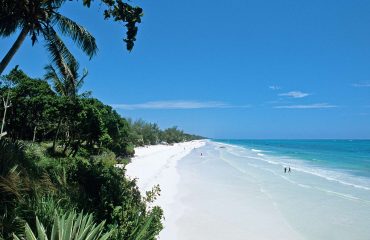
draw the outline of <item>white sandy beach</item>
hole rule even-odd
[[[342,185],[295,168],[291,174],[285,174],[280,163],[280,159],[264,155],[257,151],[214,142],[200,141],[186,142],[171,146],[161,145],[140,148],[136,148],[136,156],[127,167],[127,173],[130,177],[138,179],[138,185],[142,194],[158,183],[161,189],[161,195],[155,203],[163,208],[165,217],[164,230],[160,233],[159,240],[226,240],[243,240],[247,239],[260,240],[345,240],[349,239],[367,240],[370,233],[368,226],[370,222],[369,215],[364,212],[369,211],[368,192],[362,189],[354,189],[350,186]],[[355,198],[348,194],[356,194]]]
[[[206,145],[206,141],[195,141],[177,144],[172,146],[162,145],[135,148],[135,157],[127,167],[127,175],[133,178],[137,178],[140,191],[144,193],[158,183],[161,189],[161,195],[155,203],[163,208],[165,217],[164,228],[160,235],[159,239],[164,240],[187,239],[245,239],[245,237],[256,239],[302,239],[290,227],[274,206],[273,202],[258,190],[254,189],[252,185],[247,189],[250,194],[249,202],[242,202],[249,199],[240,197],[237,192],[243,189],[224,189],[217,191],[217,184],[205,183],[187,174],[180,176],[178,166],[179,161],[192,152],[194,156],[200,156],[201,149],[197,149]],[[237,211],[246,215],[239,219]],[[234,202],[234,206],[222,205]],[[246,220],[245,227],[242,226]]]
[[[155,204],[161,206],[164,211],[165,221],[165,228],[160,235],[160,239],[176,239],[174,222],[175,224],[176,218],[182,213],[178,209],[174,209],[175,203],[175,197],[178,192],[178,184],[180,177],[176,167],[179,160],[188,154],[194,149],[201,147],[205,145],[205,141],[190,141],[192,142],[179,143],[172,145],[158,145],[135,148],[135,156],[130,164],[126,166],[128,176],[132,178],[137,178],[137,184],[143,195],[155,185],[159,184],[161,189],[161,194],[156,201]]]

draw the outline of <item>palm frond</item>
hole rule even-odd
[[[18,170],[18,166],[15,166],[10,170],[6,176],[0,176],[0,196],[2,196],[3,200],[7,199],[11,200],[14,198],[19,200],[22,196],[22,180],[20,176],[20,172]]]
[[[42,189],[42,192],[47,193],[53,193],[57,192],[57,189],[55,185],[52,181],[48,173],[46,172],[44,172],[41,177],[39,185]]]
[[[0,1],[0,36],[7,37],[14,33],[21,25],[21,17],[17,10],[19,9],[17,7],[18,5],[16,1]]]
[[[18,164],[23,165],[24,157],[24,153],[23,151],[24,147],[22,143],[18,142],[12,142],[7,139],[3,138],[4,139],[0,139],[0,176],[3,176],[7,174],[11,168]]]
[[[0,21],[1,22],[8,22],[5,24],[0,24],[0,36],[5,37],[7,37],[15,33],[18,28],[20,25],[20,23],[16,21],[15,21],[10,17],[7,18],[9,19],[5,19],[1,18]]]
[[[55,23],[57,24],[61,32],[65,35],[71,37],[72,40],[77,43],[78,46],[91,58],[96,54],[98,49],[96,43],[95,38],[83,27],[72,20],[58,13],[55,13],[54,18]]]
[[[76,89],[77,91],[81,88],[84,83],[84,79],[86,78],[88,74],[88,70],[85,68],[84,67],[83,72],[81,78],[77,81],[76,85]]]
[[[75,62],[73,62],[68,65],[68,66],[71,71],[72,75],[72,79],[69,81],[74,81],[72,82],[76,81],[79,77],[78,70],[79,72],[79,65],[77,61]],[[74,82],[73,85],[75,85]]]
[[[43,68],[47,71],[46,72],[44,76],[45,79],[51,81],[54,87],[54,90],[59,94],[63,96],[67,96],[67,92],[64,86],[63,80],[60,78],[59,77],[56,71],[52,65],[48,65]]]
[[[44,36],[46,41],[46,48],[48,49],[51,59],[51,60],[58,68],[61,72],[63,76],[73,77],[73,75],[69,67],[69,65],[70,65],[77,62],[73,55],[71,53],[60,38],[53,28],[49,27],[49,28],[43,31]]]
[[[66,3],[66,0],[46,0],[48,1],[43,1],[49,4],[52,4],[54,8],[60,8],[65,1]]]

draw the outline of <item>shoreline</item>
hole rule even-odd
[[[198,240],[208,239],[221,240],[227,239],[240,240],[251,239],[266,240],[273,239],[296,240],[304,239],[299,232],[297,232],[280,211],[276,204],[275,200],[259,185],[256,178],[237,166],[230,162],[224,154],[231,148],[239,148],[238,146],[232,145],[226,145],[215,142],[211,142],[201,149],[195,150],[192,154],[185,157],[179,163],[179,172],[181,177],[179,185],[180,192],[176,197],[176,209],[181,209],[180,215],[176,220],[175,226],[177,236],[172,239],[183,240],[191,239]],[[171,240],[171,238],[164,238],[164,240]]]
[[[171,145],[155,145],[135,148],[135,155],[126,167],[126,172],[127,176],[133,179],[136,178],[139,189],[143,196],[144,196],[146,192],[156,185],[159,185],[161,190],[160,194],[154,202],[153,205],[159,206],[163,209],[165,218],[163,222],[164,228],[159,235],[159,239],[176,239],[175,226],[176,220],[181,214],[178,209],[174,210],[175,200],[179,190],[178,186],[180,179],[177,167],[179,161],[195,149],[204,146],[207,140],[195,140],[187,142],[178,143]]]
[[[238,231],[237,228],[229,224],[223,219],[224,211],[229,211],[226,207],[222,209],[223,201],[223,192],[217,193],[213,191],[211,187],[202,183],[193,180],[191,176],[178,169],[180,160],[187,160],[187,157],[196,161],[207,158],[204,152],[201,157],[198,148],[207,146],[208,140],[196,140],[189,142],[179,143],[172,145],[155,145],[135,148],[135,156],[130,163],[126,167],[127,176],[133,179],[136,178],[139,189],[143,195],[155,185],[159,185],[161,190],[160,196],[154,201],[153,205],[160,206],[164,212],[164,228],[160,233],[158,239],[164,240],[183,239],[225,239],[228,235],[231,239],[244,239],[244,236],[254,239],[271,239],[276,233],[278,235],[277,239],[297,240],[302,238],[298,233],[294,231],[274,205],[268,198],[263,199],[264,205],[258,206],[259,212],[252,209],[247,210],[254,212],[248,219],[248,228],[250,232],[242,232],[243,237],[239,238],[241,233],[233,233],[229,234],[228,231]],[[218,200],[218,207],[221,211],[219,218],[213,219],[204,216],[203,212],[207,207],[207,202],[211,200]],[[201,206],[193,203],[189,204],[188,200],[195,199],[199,194],[205,197],[200,199]],[[236,200],[238,195],[243,190],[235,188],[232,192],[227,192]],[[263,229],[266,222],[273,223],[273,229],[269,229],[267,236]],[[254,198],[257,196],[262,196],[256,188],[248,195]],[[217,145],[212,144],[211,147],[222,145],[228,147],[238,147],[230,144],[215,143]],[[193,186],[198,186],[205,187],[201,190],[194,190]],[[227,223],[228,228],[220,231],[225,223]],[[219,230],[212,233],[212,228]],[[230,213],[228,217],[232,217],[235,214]],[[285,233],[279,229],[281,228],[285,229]],[[188,229],[192,229],[192,232],[188,233]],[[230,212],[238,211],[236,208]],[[258,213],[263,216],[257,217]],[[239,200],[239,207],[242,206]],[[258,233],[254,229],[259,229]],[[212,180],[209,184],[213,185]]]
[[[311,239],[349,239],[349,232],[361,240],[370,232],[366,229],[367,215],[360,213],[369,208],[367,199],[370,195],[367,191],[344,186],[309,173],[296,170],[289,174],[283,174],[279,157],[274,159],[274,163],[270,161],[273,156],[262,155],[257,151],[236,145],[214,142],[205,140],[177,144],[173,146],[161,145],[138,148],[137,155],[127,167],[127,175],[132,178],[138,178],[137,182],[140,190],[143,194],[153,186],[159,184],[161,189],[161,196],[152,204],[162,207],[165,219],[164,228],[161,232],[158,239],[164,240],[211,239],[217,240],[230,239],[236,240],[253,239],[281,239],[288,240]],[[347,193],[356,194],[356,198],[350,198]],[[359,223],[357,224],[348,224],[347,220]],[[334,233],[331,229],[338,229]]]
[[[230,225],[223,231],[219,230],[223,228],[224,221],[223,217],[228,209],[220,207],[223,205],[223,192],[216,193],[212,189],[213,181],[209,182],[210,186],[206,185],[202,182],[193,181],[193,176],[183,172],[179,167],[180,160],[188,161],[188,157],[196,162],[204,160],[208,162],[207,148],[201,157],[198,148],[209,146],[213,148],[219,145],[219,143],[208,145],[209,140],[197,140],[189,142],[179,143],[172,145],[155,145],[135,148],[135,156],[130,163],[126,167],[127,176],[133,179],[136,178],[139,189],[143,195],[154,186],[158,184],[161,190],[160,196],[154,201],[153,205],[159,206],[163,209],[165,218],[163,222],[164,228],[160,233],[158,239],[166,240],[181,239],[207,239],[212,236],[212,239],[224,239],[229,236],[233,239],[238,239],[240,233],[228,235],[231,230],[236,231],[238,227]],[[269,199],[264,199],[265,204],[258,207],[262,216],[256,218],[256,212],[248,218],[249,225],[248,229],[252,234],[245,232],[241,235],[254,238],[263,239],[268,239],[276,233],[280,236],[284,234],[284,239],[293,240],[302,239],[289,225],[271,203]],[[209,217],[205,217],[203,212],[207,212],[207,202],[211,200],[218,202],[218,206],[212,210],[217,214],[220,214],[219,218],[213,219]],[[268,238],[262,230],[265,222],[275,223],[275,227],[269,231]],[[234,188],[235,192],[227,192],[237,201],[237,195],[244,191]],[[250,196],[262,195],[258,193],[259,190],[254,189]],[[200,200],[200,205],[191,201],[195,199]],[[194,190],[194,186],[199,186],[204,188]],[[284,228],[287,233],[283,233],[278,228]],[[260,232],[255,232],[253,228],[260,229]],[[219,231],[211,232],[213,227]],[[227,147],[236,147],[233,145],[225,145]],[[197,199],[200,194],[204,198]],[[217,213],[217,209],[223,210]],[[189,233],[188,229],[193,229]],[[238,201],[241,209],[240,201]]]

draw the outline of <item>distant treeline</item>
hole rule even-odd
[[[14,68],[10,73],[2,78],[0,89],[0,95],[11,104],[7,109],[4,124],[4,129],[7,133],[6,137],[14,140],[22,140],[38,142],[49,141],[53,142],[52,150],[60,152],[65,155],[75,156],[81,147],[93,152],[98,152],[105,148],[112,151],[118,156],[133,156],[135,146],[151,145],[161,143],[166,143],[170,144],[180,142],[201,139],[202,137],[185,133],[176,127],[161,130],[158,125],[140,120],[134,121],[123,118],[110,106],[104,104],[96,98],[92,98],[90,93],[77,94],[78,88],[69,91],[68,86],[47,71],[45,77],[49,82],[43,79],[35,79],[28,76],[22,71]],[[0,117],[4,116],[4,103],[0,107]]]
[[[128,120],[131,131],[131,135],[132,134],[130,138],[136,146],[150,145],[154,145],[160,143],[165,143],[169,144],[187,141],[195,140],[204,139],[204,137],[185,133],[181,130],[179,130],[176,126],[162,130],[161,130],[157,124],[153,123],[148,123],[142,120],[133,121],[129,118]]]

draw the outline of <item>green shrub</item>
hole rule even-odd
[[[79,205],[79,209],[85,209],[85,211],[93,211],[99,221],[106,220],[110,228],[114,229],[113,239],[133,239],[133,234],[137,228],[143,225],[149,218],[153,218],[150,227],[155,226],[156,230],[153,232],[157,235],[162,228],[161,220],[163,214],[161,209],[157,207],[154,212],[147,208],[147,202],[141,195],[137,187],[135,180],[131,180],[125,177],[124,170],[112,167],[107,168],[101,163],[96,164],[78,164],[76,171],[70,177],[71,181],[76,182],[79,187],[78,192],[81,193],[77,195],[75,200]],[[149,240],[155,238],[147,238]]]
[[[28,167],[32,164],[30,162],[26,161],[24,154],[24,146],[22,143],[16,142],[12,142],[6,139],[0,139],[0,176],[2,176],[6,175],[9,171],[11,169],[15,166],[18,165]]]
[[[126,156],[134,156],[135,152],[135,148],[134,144],[131,143],[127,145],[125,150],[126,154]]]
[[[22,239],[27,240],[38,240],[36,239],[45,240],[105,240],[109,238],[111,234],[111,232],[104,233],[104,221],[97,225],[93,222],[93,218],[92,214],[85,215],[81,212],[80,214],[70,213],[60,216],[56,213],[55,215],[51,232],[48,232],[36,216],[36,225],[37,233],[34,233],[28,223],[26,223],[23,235],[24,237],[19,238],[16,234],[13,239],[18,240]]]
[[[91,157],[93,161],[94,164],[97,164],[102,163],[103,166],[107,168],[108,167],[113,167],[116,163],[117,165],[116,155],[112,152],[108,150],[107,150],[102,153],[98,155],[94,156]]]
[[[13,231],[17,236],[22,236],[23,227],[26,221],[30,229],[37,230],[36,215],[38,217],[46,231],[50,231],[53,225],[55,212],[60,213],[75,211],[82,211],[93,212],[98,222],[106,221],[105,230],[112,230],[111,239],[144,240],[150,240],[155,239],[162,227],[163,212],[159,207],[149,208],[148,204],[158,192],[152,191],[146,198],[142,197],[137,187],[136,182],[125,177],[125,170],[114,167],[116,160],[115,154],[108,150],[97,156],[86,158],[80,155],[73,157],[64,157],[54,158],[49,155],[47,145],[41,146],[36,143],[23,145],[0,141],[0,158],[2,170],[0,177],[0,238],[11,239]]]

